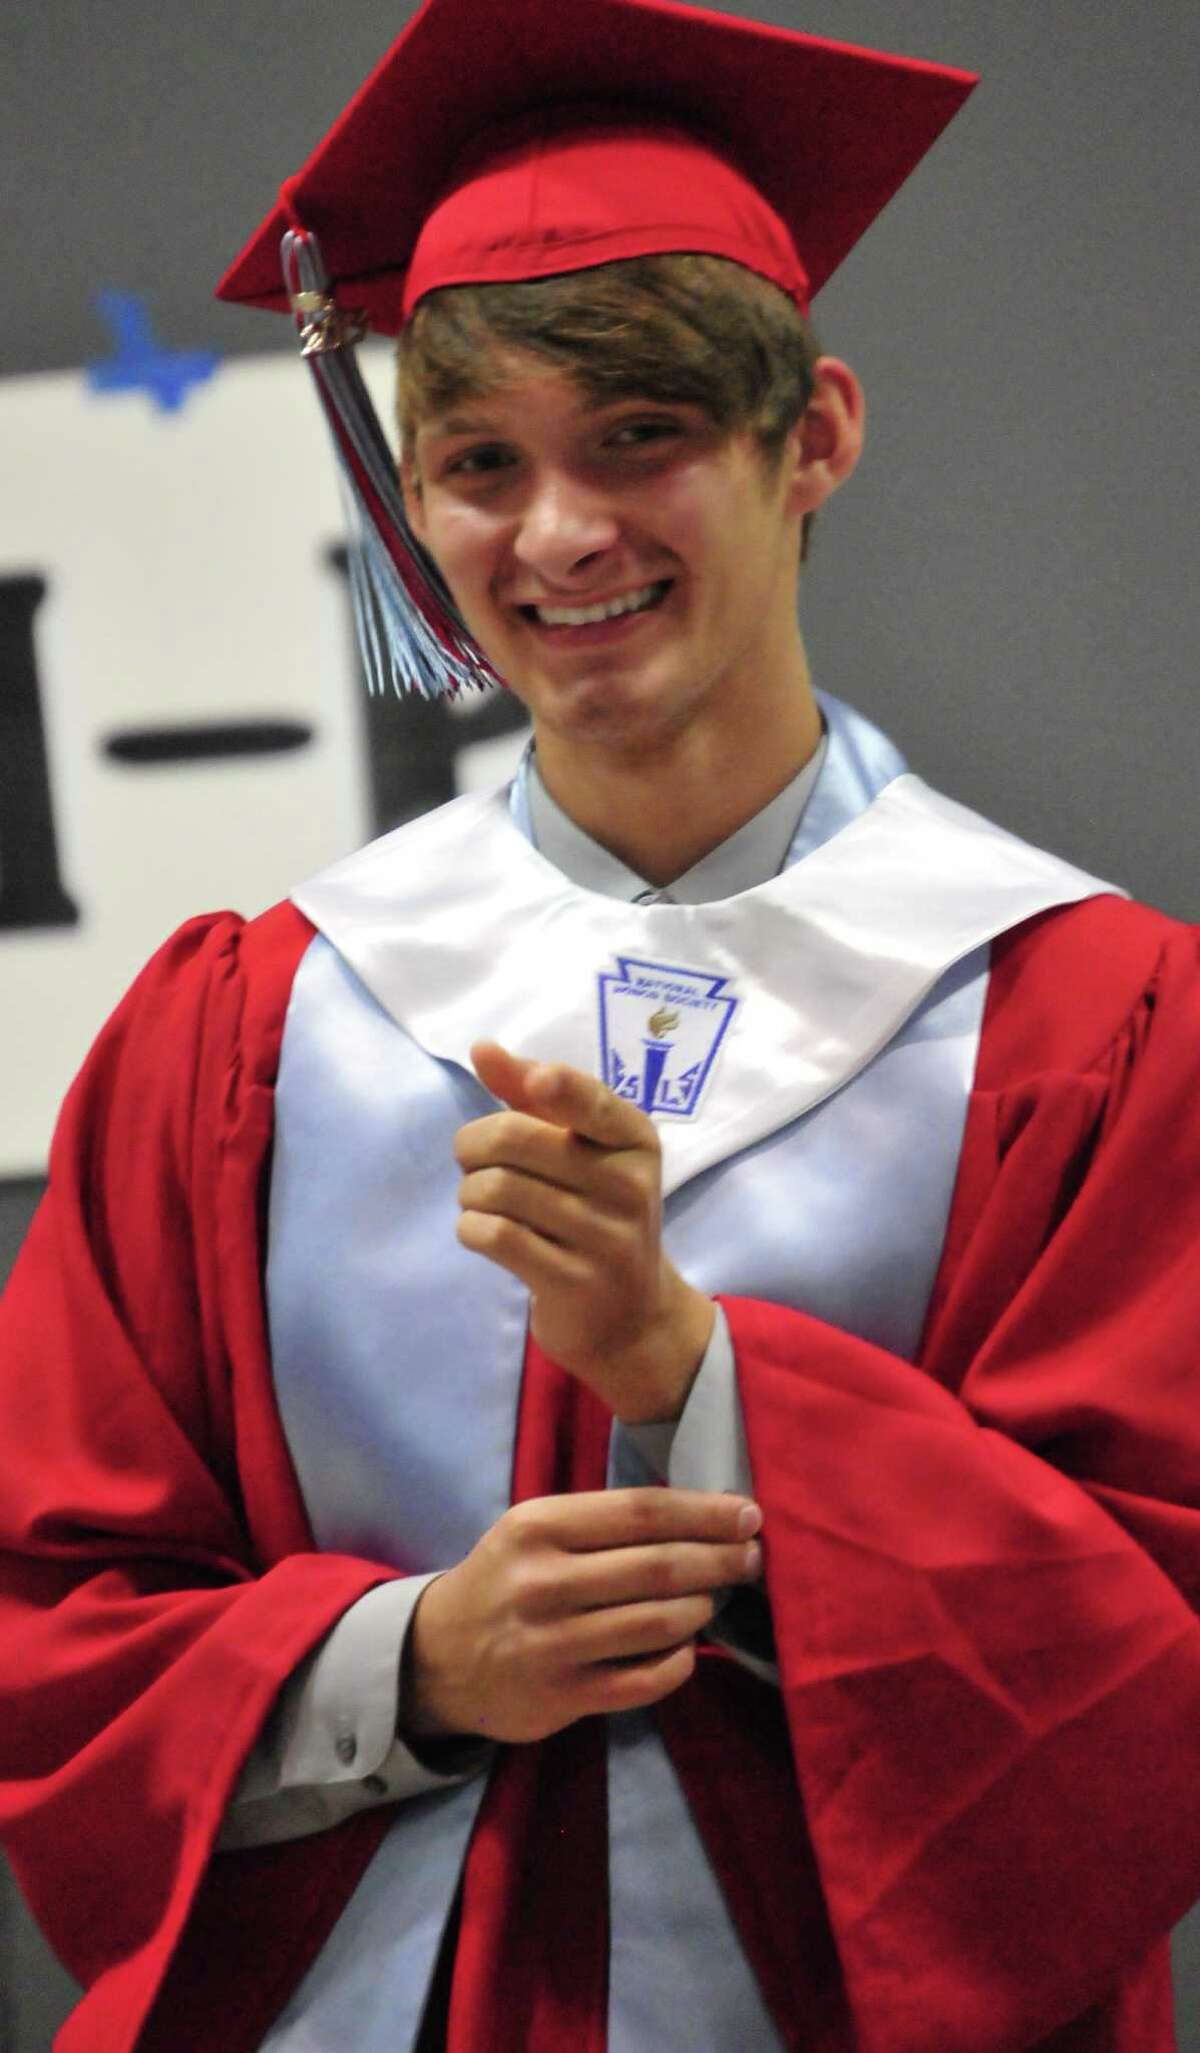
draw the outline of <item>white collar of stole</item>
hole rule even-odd
[[[719,978],[736,1003],[693,1118],[656,1117],[663,1146],[665,1192],[805,1113],[847,1083],[887,1045],[952,964],[1039,911],[1115,889],[1015,837],[906,774],[897,776],[847,825],[802,860],[755,888],[713,904],[631,906],[576,887],[538,853],[511,819],[506,791],[467,794],[344,859],[292,893],[294,900],[397,1023],[433,1056],[470,1069],[469,1047],[492,1038],[520,1056],[565,1062],[599,1074],[599,981],[623,956]]]

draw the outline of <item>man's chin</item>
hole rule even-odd
[[[691,724],[695,710],[692,703],[643,681],[635,682],[613,678],[576,680],[569,689],[538,694],[536,703],[527,702],[536,732],[552,737],[562,747],[595,748],[640,756],[671,745],[676,736]]]

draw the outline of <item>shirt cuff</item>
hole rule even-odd
[[[284,1686],[258,1742],[246,1762],[225,1817],[218,1844],[224,1848],[261,1845],[322,1831],[360,1810],[421,1795],[457,1784],[485,1767],[494,1749],[484,1742],[452,1743],[419,1755],[397,1735],[400,1666],[416,1603],[437,1572],[380,1583],[354,1604]]]
[[[646,1463],[674,1487],[753,1495],[748,1451],[737,1383],[733,1347],[724,1311],[718,1303],[711,1337],[679,1419],[640,1425],[625,1425],[620,1428]]]
[[[723,1309],[718,1305],[710,1343],[678,1420],[619,1428],[645,1464],[674,1487],[754,1496],[732,1341]],[[716,1614],[704,1635],[722,1645],[744,1667],[769,1686],[779,1684],[771,1611],[762,1587],[732,1589],[718,1597]]]

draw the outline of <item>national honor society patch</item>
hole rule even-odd
[[[718,1051],[740,1001],[726,991],[727,980],[684,968],[618,955],[617,969],[598,973],[601,1076],[610,1089],[648,1113],[690,1118],[696,1111]]]

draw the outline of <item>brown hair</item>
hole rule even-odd
[[[723,430],[749,428],[758,441],[768,470],[778,462],[788,434],[809,403],[819,344],[796,305],[781,289],[735,262],[706,254],[672,253],[639,257],[537,280],[444,288],[422,299],[398,343],[398,413],[401,442],[410,446],[418,422],[503,383],[503,369],[495,364],[495,347],[536,355],[573,377],[589,397],[602,402],[634,392],[659,401],[700,405]],[[806,554],[812,515],[804,523],[802,555]]]

